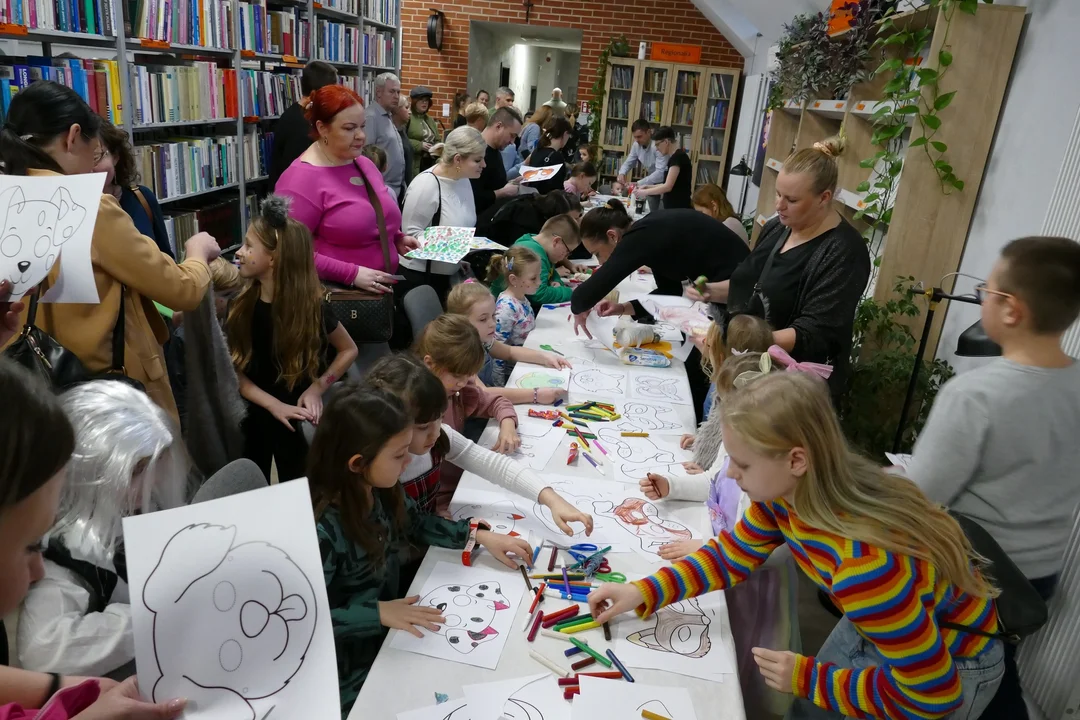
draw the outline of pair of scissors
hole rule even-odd
[[[594,578],[603,582],[623,583],[627,583],[627,578],[624,574],[616,572],[608,572],[604,573],[598,573],[593,576]]]

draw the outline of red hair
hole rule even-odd
[[[310,137],[314,140],[318,138],[316,123],[320,121],[325,125],[330,124],[335,116],[342,111],[357,104],[363,106],[363,101],[357,93],[351,89],[338,84],[331,84],[318,89],[309,96],[310,101],[305,111],[305,117],[311,126]]]

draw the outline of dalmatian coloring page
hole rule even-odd
[[[268,715],[332,720],[340,717],[336,658],[322,565],[306,479],[185,507],[123,519],[139,680],[143,695],[158,702],[181,696],[190,701],[184,717],[202,720],[260,720]]]
[[[418,604],[441,609],[447,622],[436,632],[428,632],[421,638],[399,631],[391,631],[390,646],[400,650],[494,670],[497,666],[520,603],[524,587],[519,578],[504,568],[497,570],[483,566],[469,567],[439,561],[417,593],[421,598]]]
[[[629,398],[645,401],[684,405],[692,405],[693,401],[689,385],[684,374],[676,373],[652,372],[640,370],[632,370],[629,391]]]
[[[493,504],[485,505],[480,503],[460,504],[452,502],[452,516],[454,520],[471,519],[475,518],[486,522],[493,532],[514,537],[522,537],[524,532],[519,532],[518,524],[522,524],[520,530],[525,530],[523,522],[527,518],[514,502],[507,500],[496,500]]]

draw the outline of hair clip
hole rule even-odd
[[[737,376],[733,382],[733,387],[738,388],[742,388],[753,381],[770,373],[772,369],[772,361],[769,353],[762,353],[759,360],[759,370],[746,371]]]
[[[506,263],[507,273],[512,272],[513,268],[513,258],[508,256],[506,258]]]
[[[471,277],[466,279],[463,282],[463,284],[478,283],[478,281],[474,278]]]
[[[730,351],[732,355],[739,356],[747,354],[752,351],[748,350],[743,350],[731,349]]]

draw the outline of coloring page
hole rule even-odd
[[[465,699],[455,699],[439,704],[397,714],[397,720],[469,720],[468,706]],[[349,715],[351,720],[353,714],[358,718],[362,717],[355,712],[355,707],[354,712]]]
[[[570,704],[565,701],[560,687],[549,672],[522,678],[463,686],[463,691],[468,702],[469,720],[565,720],[570,720]]]
[[[665,437],[650,432],[648,437],[623,437],[622,432],[633,431],[626,428],[627,423],[619,420],[614,427],[603,427],[595,431],[608,451],[608,460],[614,470],[614,478],[618,481],[628,483],[635,486],[651,472],[667,476],[674,474],[679,475],[686,474],[682,463],[693,459],[693,452],[680,448],[678,437],[673,436]]]
[[[582,527],[573,525],[577,533],[571,537],[562,532],[554,522],[547,507],[534,502],[532,514],[543,525],[539,532],[546,540],[565,546],[583,542],[612,547],[611,552],[631,552],[627,536],[614,517],[600,517],[595,514],[594,504],[599,501],[621,501],[621,495],[625,494],[625,487],[605,480],[587,480],[565,476],[544,476],[550,487],[569,503],[580,510],[593,516],[594,526],[592,535],[587,537]]]
[[[679,413],[669,405],[636,400],[630,400],[621,404],[619,411],[621,418],[613,424],[621,431],[662,432],[666,434],[679,434],[693,431],[692,427],[688,428],[679,418]]]
[[[563,166],[559,164],[536,168],[528,167],[523,167],[521,173],[521,183],[529,183],[542,181],[554,177]]]
[[[504,568],[499,570],[483,567],[468,567],[439,561],[418,593],[421,598],[418,604],[443,610],[446,623],[435,633],[427,632],[422,639],[401,631],[392,631],[390,641],[391,648],[494,670],[497,666],[520,603],[524,588],[519,576]]]
[[[646,621],[628,614],[613,623],[611,627],[614,640],[614,652],[629,667],[664,670],[701,679],[723,682],[723,675],[735,672],[722,634],[723,616],[727,611],[724,593],[715,592],[680,601],[663,608]]]
[[[613,368],[590,367],[580,369],[576,368],[571,372],[569,388],[571,400],[576,402],[593,399],[611,399],[620,400],[625,399],[628,382],[626,371]]]
[[[493,532],[527,539],[530,533],[540,535],[545,534],[546,524],[537,514],[534,508],[535,502],[507,491],[495,492],[460,486],[448,508],[454,520],[473,518],[483,519],[489,524]]]
[[[334,720],[340,718],[336,655],[322,566],[306,478],[199,504],[123,519],[124,543],[126,548],[139,684],[145,698],[159,702],[181,696],[190,700],[184,718],[203,720],[255,720],[269,715]]]
[[[580,676],[580,694],[574,698],[571,718],[575,720],[596,720],[601,717],[616,720],[640,719],[643,711],[649,711],[670,720],[697,720],[691,696],[686,688],[663,686],[651,686],[638,683],[629,683],[619,680]],[[712,717],[720,717],[714,707]]]
[[[422,246],[405,254],[410,259],[443,261],[455,263],[459,261],[472,250],[473,240],[475,229],[471,228],[444,226],[433,226],[425,229],[418,238]]]
[[[663,546],[673,542],[692,539],[701,535],[674,518],[661,517],[658,507],[652,502],[639,496],[629,496],[622,500],[599,500],[593,503],[594,523],[597,518],[613,519],[618,526],[634,538],[630,545],[631,549],[651,562],[665,562],[657,555]]]
[[[570,370],[565,368],[560,370],[544,368],[526,363],[518,363],[514,368],[507,382],[505,387],[530,389],[555,388],[567,388],[570,378]]]
[[[668,371],[649,371],[634,369],[630,371],[631,377],[629,389],[629,397],[633,399],[648,401],[672,403],[683,405],[692,405],[693,401],[689,385],[684,373]]]
[[[43,301],[60,302],[99,303],[99,299],[92,269],[90,249],[105,176],[101,173],[79,175],[39,177],[0,175],[0,213],[3,217],[3,229],[0,235],[0,279],[8,279],[13,285],[11,299],[17,300],[45,279],[56,262],[63,256],[58,280],[43,297]],[[62,285],[66,292],[62,298],[58,289]]]
[[[601,317],[591,310],[586,319],[586,328],[594,341],[597,341],[613,355],[617,357],[617,353],[614,348],[614,342],[615,328],[618,321],[618,317]]]
[[[543,471],[554,452],[559,448],[566,433],[562,428],[553,427],[549,421],[530,418],[521,414],[519,418],[518,432],[521,442],[519,449],[507,456],[537,471]],[[478,441],[479,446],[489,449],[495,447],[500,429],[495,426],[487,426]]]

